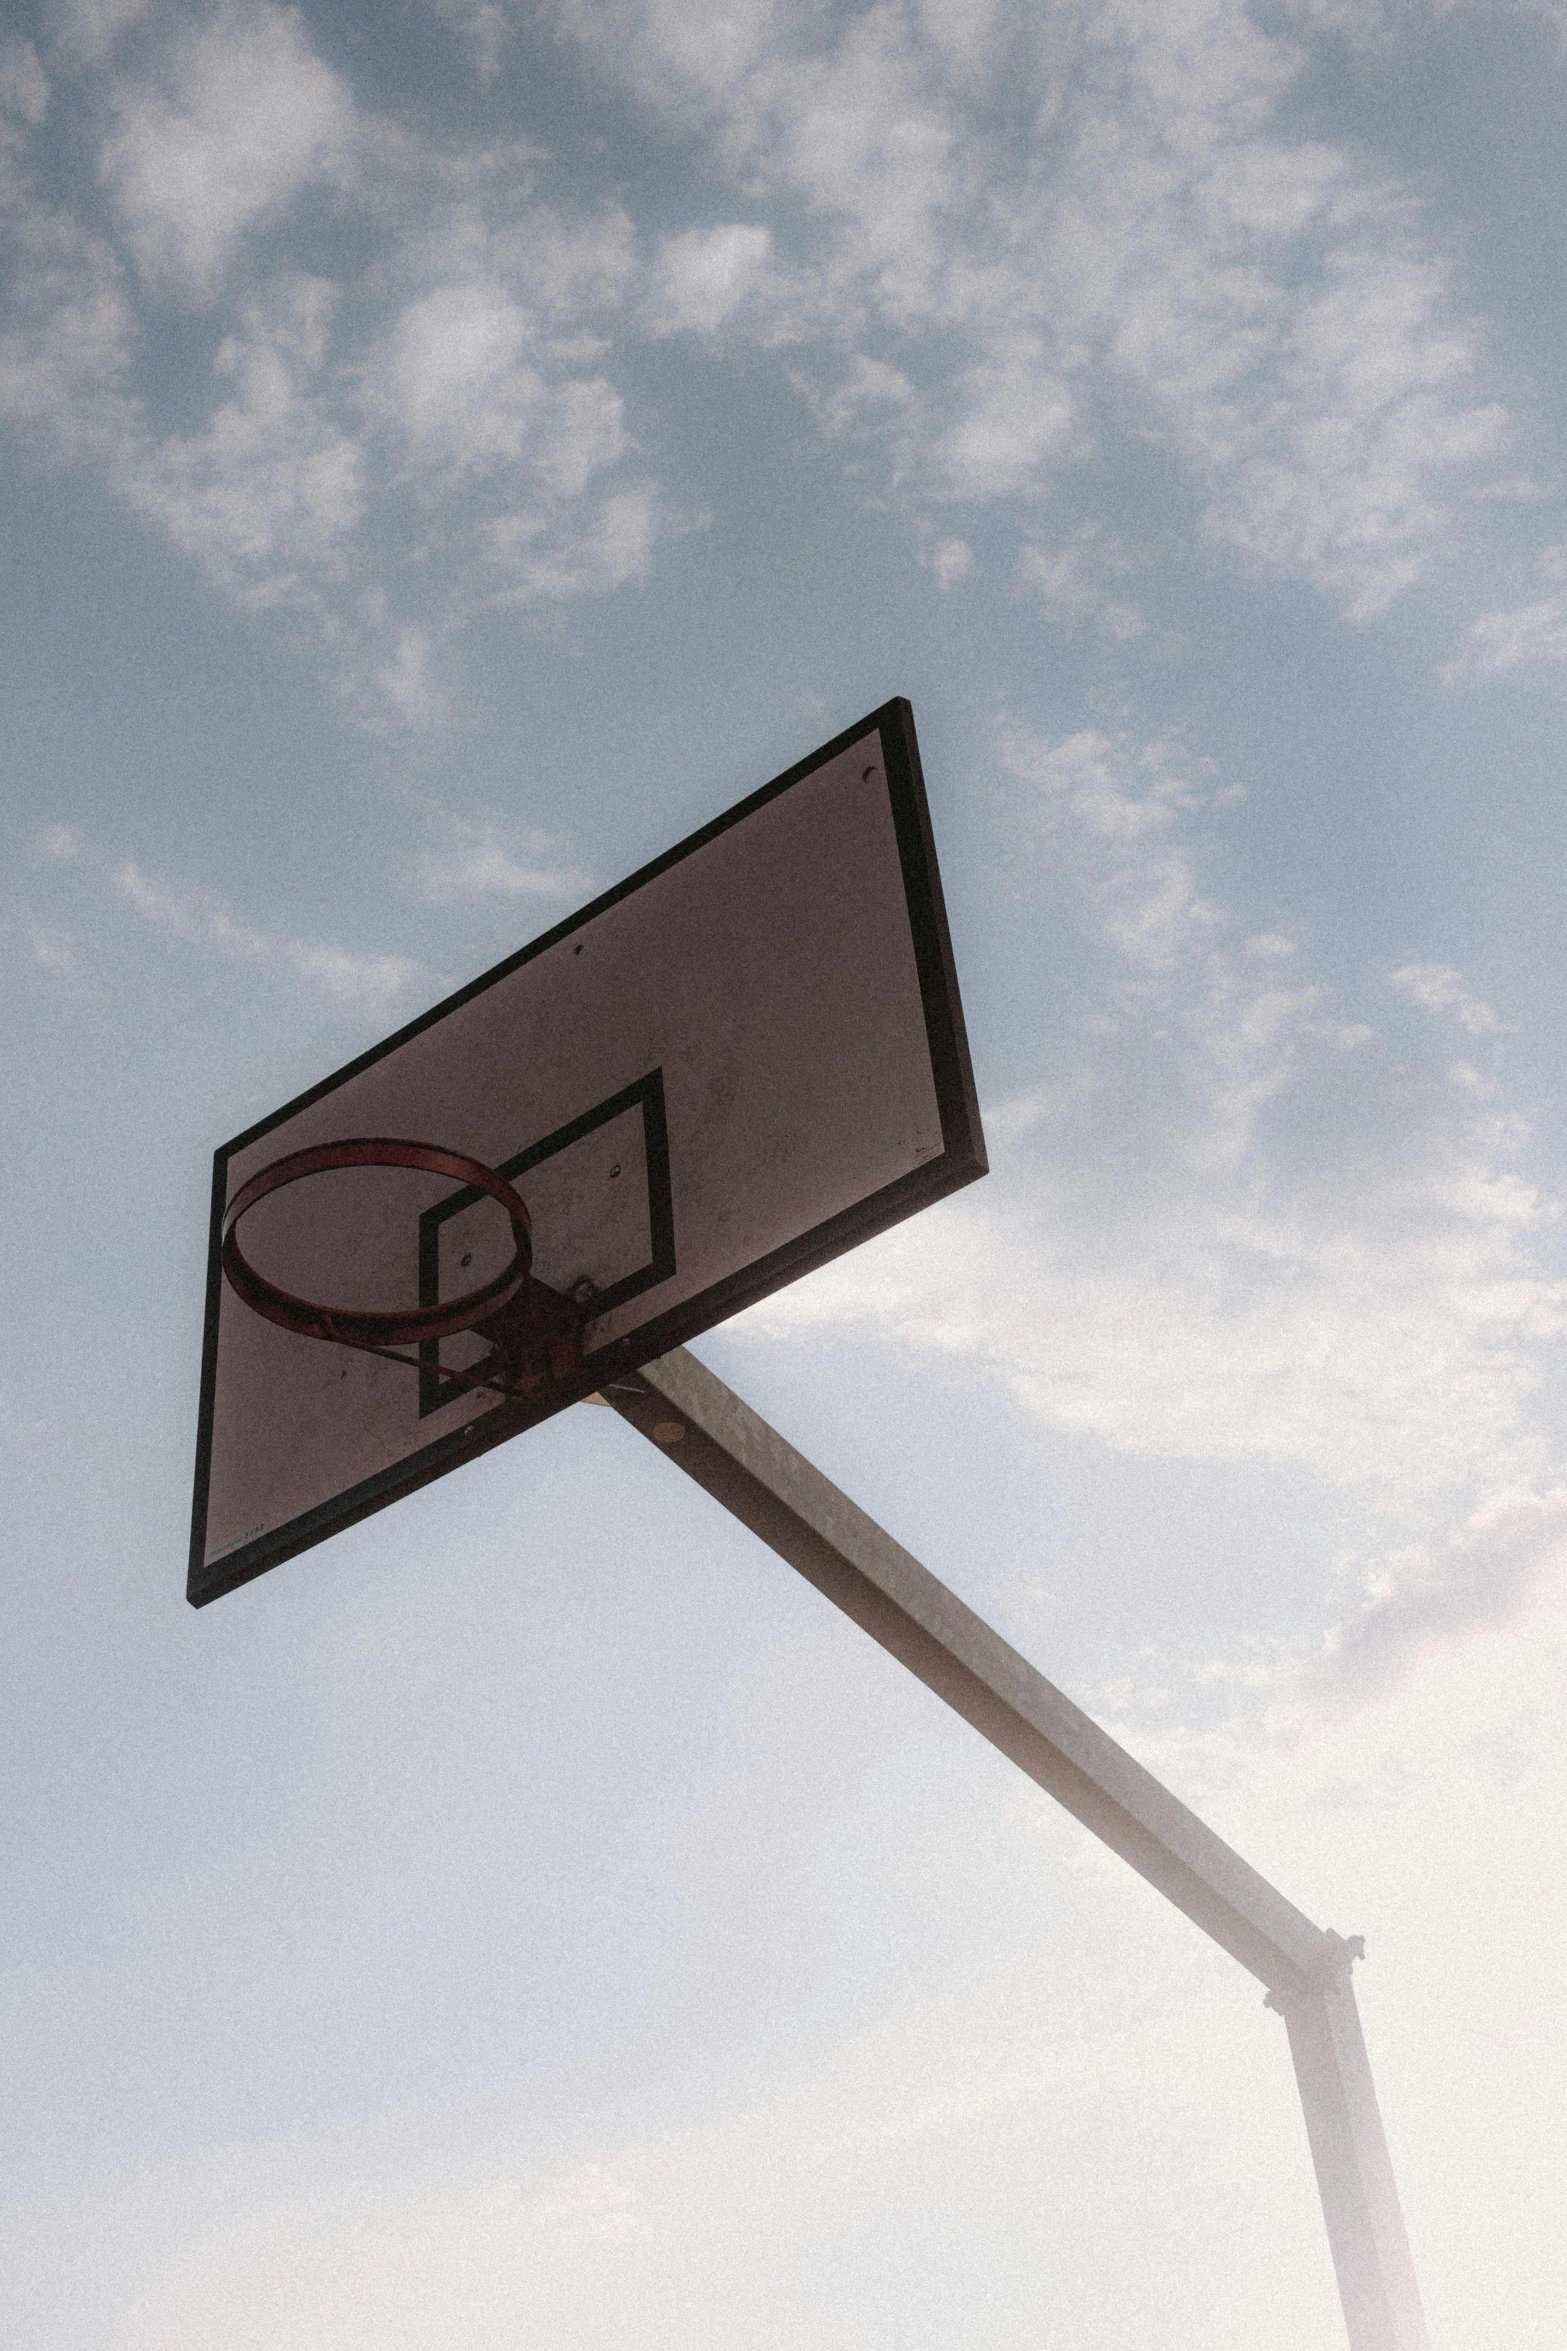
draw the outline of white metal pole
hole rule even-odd
[[[1198,1924],[1267,1987],[1269,2003],[1285,2017],[1352,2351],[1428,2351],[1419,2297],[1350,1979],[1359,1945],[1317,1927],[684,1348],[678,1349],[606,1389],[606,1401]]]
[[[1343,1939],[1329,1932],[1335,1965],[1329,1981],[1309,1993],[1265,1996],[1284,2016],[1350,2342],[1395,2351],[1425,2351],[1427,2340],[1420,2299],[1351,1980],[1351,1965],[1363,1950],[1362,1938]]]

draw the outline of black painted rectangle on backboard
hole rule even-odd
[[[984,1172],[984,1150],[910,708],[893,701],[216,1154],[189,1596],[199,1606],[669,1349]],[[224,1281],[219,1253],[223,1212],[240,1187],[285,1153],[354,1136],[403,1136],[461,1153],[514,1179],[531,1210],[539,1278],[584,1299],[584,1366],[543,1404],[483,1393],[455,1378],[472,1338],[427,1342],[415,1362],[394,1364],[265,1322]],[[326,1175],[271,1194],[250,1220],[317,1285],[354,1285],[337,1305],[440,1299],[488,1274],[499,1214],[450,1179]]]
[[[655,1071],[498,1164],[497,1173],[520,1187],[528,1177],[529,1204],[543,1237],[534,1254],[533,1273],[598,1318],[673,1275],[676,1265],[662,1071]],[[581,1171],[584,1177],[625,1183],[637,1245],[615,1254],[613,1229],[606,1263],[580,1246],[572,1253],[573,1232],[552,1236],[538,1178],[542,1169],[570,1171],[595,1141],[601,1142],[607,1167]],[[443,1282],[442,1243],[485,1198],[472,1187],[462,1187],[418,1217],[419,1303],[432,1306],[457,1293],[473,1277],[465,1259]],[[441,1375],[449,1359],[456,1368],[485,1349],[447,1339],[421,1343],[420,1419],[458,1399],[459,1384]]]

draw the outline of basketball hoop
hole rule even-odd
[[[239,1297],[257,1313],[299,1335],[373,1350],[440,1339],[475,1328],[528,1288],[532,1258],[531,1219],[523,1199],[490,1167],[465,1155],[428,1144],[388,1138],[353,1138],[303,1149],[276,1160],[247,1181],[228,1205],[223,1219],[221,1253],[224,1274]],[[426,1306],[384,1312],[335,1308],[288,1291],[261,1275],[241,1251],[237,1230],[242,1217],[268,1194],[307,1177],[344,1167],[397,1167],[442,1176],[486,1193],[503,1208],[511,1222],[516,1246],[511,1262],[488,1282],[456,1299]]]

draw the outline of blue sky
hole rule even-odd
[[[895,693],[915,704],[993,1163],[990,1179],[708,1337],[698,1352],[1322,1922],[1369,1940],[1359,1990],[1435,2341],[1470,2351],[1551,2340],[1564,2321],[1561,1673],[1567,1621],[1563,710],[1567,615],[1561,8],[1351,1],[775,6],[768,0],[404,0],[398,6],[39,0],[0,44],[4,857],[0,886],[9,1340],[0,1380],[7,1564],[0,2315],[28,2351],[672,2346],[1324,2348],[1343,2339],[1281,2027],[1255,1988],[607,1414],[580,1409],[195,1617],[182,1601],[211,1148]]]

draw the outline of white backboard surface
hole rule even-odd
[[[599,1387],[985,1171],[985,1159],[910,710],[890,703],[478,981],[217,1152],[189,1595],[198,1606]],[[499,1169],[528,1203],[538,1279],[583,1301],[582,1373],[529,1403],[454,1380],[485,1351],[472,1333],[422,1344],[418,1369],[282,1328],[253,1311],[224,1280],[219,1252],[225,1204],[262,1168],[303,1147],[376,1135],[436,1144]],[[397,1169],[339,1169],[270,1193],[245,1218],[246,1255],[287,1288],[340,1307],[394,1308],[452,1298],[499,1271],[512,1245],[503,1211],[448,1179]]]

